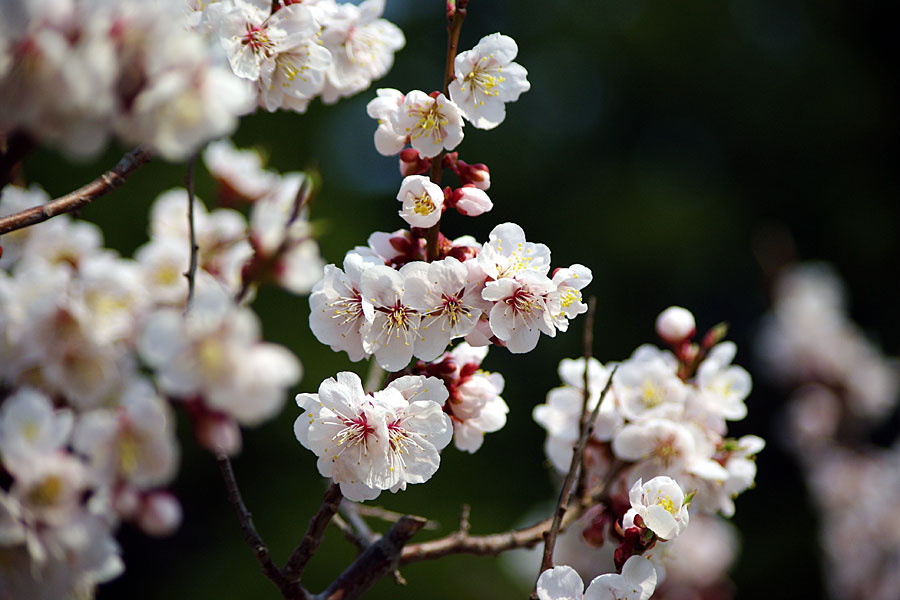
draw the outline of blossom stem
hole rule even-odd
[[[594,425],[599,414],[603,400],[610,389],[618,366],[611,373],[594,409],[591,414],[586,428],[582,431],[573,453],[572,459],[562,487],[550,529],[545,533],[544,538],[545,543],[540,571],[538,575],[553,566],[553,552],[558,534],[568,507],[570,497],[576,473],[579,469],[587,442],[593,431]]]
[[[273,561],[268,549],[254,525],[251,514],[244,503],[237,483],[229,457],[219,452],[217,459],[220,471],[225,484],[229,501],[237,515],[241,531],[247,543],[253,552],[265,576],[273,582],[279,589],[284,597],[290,599],[307,600],[309,596],[308,592],[296,583],[289,580]]]
[[[0,218],[0,235],[39,223],[43,222],[61,214],[73,212],[87,205],[96,199],[122,186],[131,174],[151,158],[149,151],[140,146],[125,154],[114,168],[104,173],[88,184],[64,196],[60,197],[40,206],[30,208],[8,216]]]
[[[341,492],[339,484],[333,482],[326,492],[321,505],[310,521],[304,536],[287,561],[283,571],[284,576],[291,582],[298,582],[307,564],[315,553],[324,535],[327,526],[333,515],[337,513],[343,496]]]
[[[466,15],[466,9],[457,6],[448,25],[448,41],[444,77],[442,89],[444,95],[449,97],[449,84],[454,80],[454,64],[458,49],[458,42],[462,25]],[[439,239],[440,227],[440,220],[436,224],[427,229],[425,239],[426,239],[427,259],[430,263],[440,257]],[[442,160],[444,155],[443,151],[432,159],[431,168],[429,175],[431,181],[441,187],[442,175]]]
[[[187,165],[187,171],[185,177],[185,186],[187,193],[188,202],[187,213],[189,230],[190,252],[190,259],[188,271],[184,273],[188,283],[188,291],[185,312],[189,311],[194,295],[196,274],[198,266],[198,257],[199,247],[196,241],[194,210],[194,170],[197,154],[193,154],[189,159]]]
[[[589,415],[588,404],[590,396],[589,373],[589,365],[590,361],[593,356],[593,333],[596,305],[596,296],[590,296],[588,303],[588,309],[585,321],[583,337],[583,355],[585,362],[585,369],[583,378],[582,409],[579,425],[579,434],[583,433],[588,424],[588,419]],[[586,471],[582,463],[579,473],[578,484],[576,490],[577,497],[582,497],[584,493],[586,485]]]

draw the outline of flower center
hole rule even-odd
[[[30,504],[37,507],[47,507],[56,503],[63,492],[64,486],[62,478],[57,475],[48,475],[41,481],[29,489],[27,495],[27,499]]]
[[[426,192],[419,196],[414,197],[414,213],[424,216],[431,214],[435,209],[435,205],[431,198]]]
[[[242,44],[249,47],[254,53],[269,56],[273,55],[274,46],[267,34],[265,28],[253,25],[248,23],[246,27],[246,32],[241,39]]]

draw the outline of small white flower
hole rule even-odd
[[[533,271],[545,276],[550,270],[550,249],[545,245],[526,241],[524,232],[521,227],[513,223],[505,223],[494,227],[489,236],[489,241],[483,245],[477,259],[485,274],[494,279],[509,277],[524,271]]]
[[[401,152],[406,144],[408,136],[395,133],[391,123],[392,116],[400,107],[406,97],[396,89],[388,88],[383,88],[376,90],[377,97],[367,104],[367,114],[378,121],[378,126],[374,135],[375,149],[384,156],[392,156]]]
[[[699,367],[697,373],[697,382],[702,400],[710,411],[726,419],[733,420],[743,419],[747,414],[747,408],[744,401],[751,391],[752,383],[749,373],[742,367],[731,365],[737,350],[735,343],[728,341],[717,344],[711,350]]]
[[[655,533],[658,537],[664,540],[670,540],[676,537],[687,527],[689,520],[688,506],[684,504],[684,492],[675,480],[665,476],[657,476],[645,483],[640,479],[634,484],[629,492],[631,507],[623,518],[623,528],[627,529],[634,526],[634,518],[638,515],[643,519],[645,526]]]
[[[421,156],[429,158],[437,156],[443,149],[452,150],[463,140],[463,123],[457,106],[442,94],[432,97],[419,90],[415,90],[408,93],[399,109],[391,115],[391,124],[396,135],[409,137],[411,146],[418,151]]]
[[[524,271],[513,277],[506,277],[486,284],[482,295],[484,299],[495,303],[490,311],[490,328],[495,336],[506,343],[507,348],[514,353],[525,353],[534,350],[541,332],[554,338],[556,331],[552,315],[559,311],[559,299],[552,294],[556,289],[550,278],[532,271]]]
[[[517,63],[511,62],[515,59],[518,48],[513,38],[497,33],[483,37],[472,50],[459,53],[455,61],[455,79],[448,85],[451,98],[459,107],[464,117],[476,127],[482,129],[492,129],[505,119],[505,103],[516,101],[520,94],[530,89],[530,84],[527,80],[527,71]]]
[[[569,320],[580,314],[587,312],[588,307],[583,301],[581,290],[592,282],[592,273],[590,269],[580,264],[575,264],[567,268],[560,268],[555,271],[552,278],[553,283],[556,284],[557,290],[560,300],[561,313],[555,316],[555,322],[558,329],[566,332]]]
[[[404,178],[396,199],[402,203],[402,208],[398,214],[413,227],[428,228],[434,225],[440,220],[444,202],[444,194],[440,187],[432,182],[427,176],[414,175]]]
[[[660,313],[656,320],[656,331],[659,336],[668,343],[673,344],[681,343],[691,337],[696,331],[695,319],[691,312],[681,307],[671,306]]]
[[[581,577],[573,568],[566,565],[554,567],[543,572],[538,580],[536,589],[539,600],[648,600],[656,588],[657,574],[649,560],[640,556],[632,556],[623,565],[622,574],[606,574],[596,577],[585,591]]]
[[[65,445],[72,430],[73,420],[72,412],[67,409],[54,410],[49,398],[41,392],[28,388],[22,388],[7,397],[0,408],[0,455],[7,466],[25,461],[35,454],[49,454],[57,451]]]
[[[624,361],[618,370],[614,379],[614,390],[622,413],[626,418],[634,421],[652,418],[672,418],[680,416],[684,409],[684,404],[689,392],[688,388],[676,374],[677,362],[672,355],[649,345],[645,345],[638,348],[628,360]]]
[[[363,309],[367,314],[367,322],[362,328],[362,344],[366,352],[374,355],[376,360],[381,367],[389,371],[399,371],[408,365],[415,351],[414,346],[422,337],[419,331],[421,317],[405,298],[405,278],[407,270],[413,263],[409,263],[398,271],[386,266],[373,266],[362,273],[360,288]]]

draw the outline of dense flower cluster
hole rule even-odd
[[[208,3],[179,0],[108,2],[101,0],[3,0],[0,31],[0,133],[22,132],[32,137],[59,145],[71,157],[91,157],[104,147],[111,134],[130,144],[142,143],[169,160],[185,159],[208,141],[234,132],[239,116],[252,112],[257,104],[270,112],[281,108],[304,112],[312,99],[320,95],[328,104],[368,88],[373,80],[384,76],[393,64],[393,54],[406,43],[398,27],[380,17],[385,0],[369,0],[359,5],[326,0],[298,3],[257,0],[222,0]]]
[[[143,143],[168,159],[183,159],[209,140],[233,132],[239,116],[253,110],[252,88],[234,76],[210,41],[187,29],[185,4],[181,0],[108,2],[97,0],[4,0],[0,28],[0,133],[21,130],[36,138],[56,144],[72,157],[90,157],[103,148],[111,134],[130,144]]]
[[[873,432],[882,429],[896,411],[900,389],[900,367],[896,358],[884,356],[847,315],[845,287],[831,267],[821,263],[792,265],[781,274],[774,291],[772,311],[765,318],[759,338],[758,353],[769,374],[791,392],[786,413],[786,443],[802,464],[813,506],[819,511],[820,545],[824,553],[824,572],[830,594],[836,598],[863,597],[882,600],[895,597],[900,583],[900,533],[894,508],[883,499],[900,494],[900,440],[895,437],[887,448],[872,443]]]
[[[565,386],[550,391],[546,403],[535,407],[534,419],[547,430],[546,453],[555,468],[564,473],[569,467],[585,400],[584,384],[587,380],[587,409],[594,410],[613,369],[617,368],[609,391],[602,401],[586,451],[588,481],[599,482],[613,476],[610,501],[592,509],[590,520],[581,527],[584,538],[609,560],[615,548],[615,561],[619,566],[632,554],[642,554],[662,568],[668,559],[670,547],[694,515],[720,513],[730,517],[734,512],[734,497],[753,486],[756,472],[754,457],[765,445],[761,438],[750,435],[737,439],[726,438],[727,421],[745,418],[747,411],[744,401],[752,388],[748,372],[732,363],[737,348],[732,342],[721,342],[715,329],[695,345],[693,316],[682,308],[661,314],[656,326],[672,347],[672,352],[647,345],[639,347],[627,361],[603,365],[594,359],[563,360],[558,371]],[[691,490],[690,514],[683,490]],[[661,569],[660,583],[666,573]]]
[[[239,294],[247,295],[252,283],[269,279],[298,294],[307,291],[323,272],[316,242],[311,237],[303,202],[310,192],[308,178],[302,172],[281,176],[263,169],[256,154],[238,151],[224,141],[209,147],[205,160],[230,201],[253,201],[249,223],[239,211],[222,207],[209,212],[198,198],[192,207],[199,262],[193,298],[187,310],[190,251],[187,190],[177,189],[162,193],[151,207],[149,240],[129,260],[104,247],[98,227],[64,216],[3,236],[0,279],[0,472],[11,484],[0,489],[0,559],[3,590],[23,599],[40,587],[45,598],[89,593],[94,585],[117,575],[123,568],[113,535],[120,521],[130,521],[152,536],[170,533],[180,522],[180,504],[165,489],[177,472],[179,453],[170,401],[186,410],[199,442],[210,449],[233,454],[241,448],[240,425],[256,425],[282,408],[286,389],[300,380],[300,363],[286,348],[261,341],[259,320],[251,310],[235,302]],[[0,216],[49,201],[43,189],[7,186],[0,196]],[[152,380],[143,373],[142,364],[153,370]]]
[[[405,376],[394,380],[385,389],[369,395],[364,392],[359,377],[352,373],[345,372],[322,383],[317,394],[298,394],[297,404],[306,411],[295,420],[294,431],[299,442],[319,456],[318,465],[320,473],[340,484],[343,495],[349,499],[358,501],[374,499],[383,490],[397,491],[405,489],[408,483],[423,483],[433,476],[440,464],[440,452],[449,442],[453,431],[449,418],[441,408],[449,394],[441,381],[433,377]]]

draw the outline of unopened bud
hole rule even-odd
[[[728,329],[728,325],[725,321],[716,325],[707,332],[703,338],[702,343],[702,347],[704,350],[708,350],[724,339],[727,334]]]
[[[115,491],[112,498],[112,507],[118,515],[125,519],[134,519],[141,505],[141,499],[138,491],[133,485],[124,485]]]
[[[164,536],[173,533],[180,525],[182,521],[182,509],[180,503],[172,494],[165,492],[150,493],[145,499],[136,520],[138,525],[147,535]]]
[[[670,344],[675,345],[687,340],[695,334],[696,329],[695,319],[691,312],[686,309],[680,307],[672,306],[663,311],[657,318],[656,323],[656,332],[663,340]]]
[[[460,188],[454,190],[451,202],[459,212],[467,216],[478,216],[491,210],[493,206],[492,202],[486,193],[472,184],[467,184]]]
[[[480,164],[470,165],[469,172],[469,179],[471,183],[481,190],[486,190],[490,188],[490,172],[488,168],[484,163],[478,163]]]
[[[239,425],[232,419],[220,414],[207,413],[200,416],[194,423],[195,433],[198,443],[215,453],[222,453],[229,456],[235,456],[241,451],[242,441]]]
[[[427,173],[431,167],[431,159],[427,158],[421,158],[417,150],[413,148],[407,148],[400,152],[399,167],[402,176],[419,175]]]

